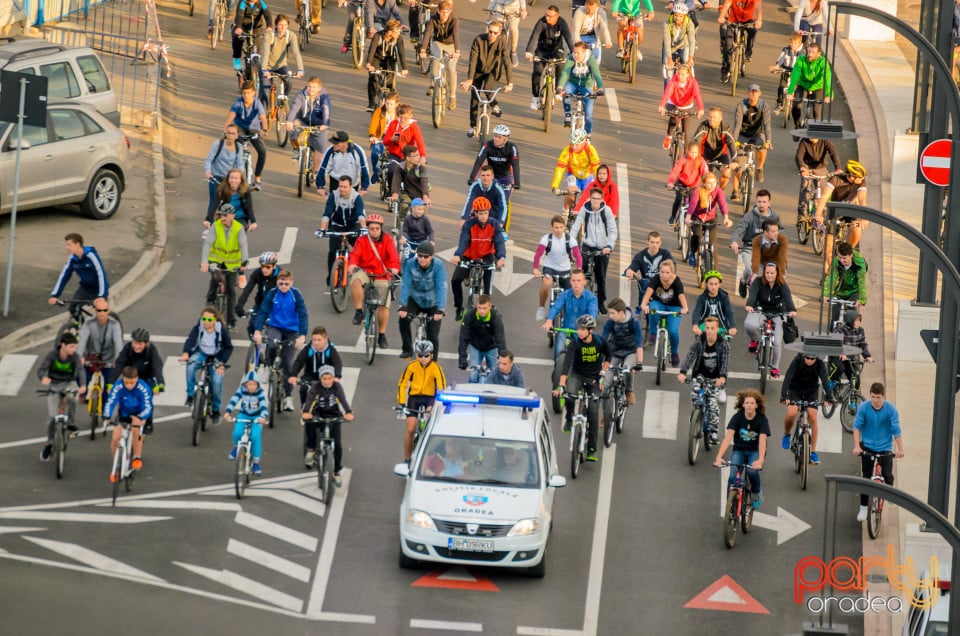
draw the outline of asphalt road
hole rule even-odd
[[[407,571],[397,568],[397,509],[403,484],[391,472],[401,453],[402,426],[389,410],[402,362],[389,350],[368,367],[354,352],[359,330],[333,311],[323,290],[325,250],[312,235],[322,212],[316,195],[296,200],[293,161],[269,140],[265,188],[256,198],[260,228],[250,236],[251,253],[292,245],[290,266],[308,302],[312,324],[324,324],[344,354],[358,419],[344,431],[348,480],[326,512],[319,508],[311,475],[301,469],[299,428],[292,413],[265,435],[264,474],[251,496],[239,503],[224,486],[231,480],[228,426],[210,429],[193,449],[182,400],[182,369],[171,363],[156,434],[147,442],[144,471],[117,509],[102,506],[109,493],[107,440],[74,440],[64,481],[54,479],[52,467],[36,460],[45,406],[33,396],[34,374],[3,403],[6,423],[0,438],[8,485],[0,513],[0,590],[19,600],[6,613],[15,632],[85,633],[135,625],[141,633],[230,632],[382,634],[467,631],[557,634],[696,634],[708,625],[717,633],[793,633],[813,617],[793,601],[793,569],[799,559],[822,549],[824,474],[857,470],[837,421],[823,426],[822,465],[813,468],[807,492],[801,492],[789,455],[778,448],[782,406],[769,403],[773,440],[763,475],[765,499],[757,527],[731,550],[723,548],[720,528],[721,475],[705,456],[693,468],[686,463],[687,390],[670,376],[657,388],[649,369],[637,379],[638,400],[617,443],[559,493],[545,579],[535,582],[505,571],[446,568]],[[202,17],[186,18],[183,4],[160,3],[160,16],[176,71],[176,89],[166,103],[174,124],[167,129],[181,174],[168,180],[171,271],[165,280],[123,318],[126,328],[148,326],[165,356],[175,356],[200,307],[207,280],[198,272],[200,221],[206,200],[201,164],[236,91],[227,47],[208,50]],[[662,188],[669,164],[660,144],[665,123],[655,113],[660,92],[659,29],[649,28],[637,85],[626,84],[611,51],[604,51],[604,78],[616,98],[598,104],[593,140],[631,202],[619,230],[629,245],[617,249],[608,284],[617,296],[618,272],[652,228],[666,234],[665,247],[676,247],[665,223],[672,194]],[[534,248],[557,204],[547,187],[566,130],[556,126],[545,136],[528,107],[529,64],[517,69],[517,90],[503,100],[506,122],[521,150],[524,189],[514,195],[514,273],[530,273],[526,251]],[[453,247],[455,222],[475,143],[466,139],[466,98],[441,130],[430,129],[424,79],[413,72],[399,87],[421,117],[430,160],[439,250]],[[305,52],[308,75],[319,72],[333,100],[334,126],[364,138],[365,77],[338,53],[344,11],[327,9],[323,34]],[[521,358],[528,384],[544,396],[549,388],[549,349],[534,320],[535,282],[516,277],[517,291],[493,295],[507,322],[509,345]],[[792,140],[777,127],[765,180],[791,240],[796,185]],[[702,13],[697,73],[708,105],[720,104],[731,121],[735,101],[720,83],[714,10]],[[788,34],[787,15],[770,7],[745,82],[758,81],[772,102],[776,78],[766,73]],[[791,245],[790,279],[795,295],[809,303],[801,311],[801,328],[814,329],[818,262],[808,247]],[[755,366],[742,337],[735,338],[730,392],[756,384]],[[840,524],[838,554],[860,556],[860,530],[852,520],[855,502]],[[467,5],[461,22],[465,44],[479,29],[480,8]],[[441,351],[455,352],[456,330],[448,319],[441,332]],[[245,348],[238,346],[225,386],[235,389]],[[683,607],[709,587],[707,609]],[[451,358],[441,359],[452,380],[464,380]],[[731,276],[734,256],[724,250],[720,270]],[[563,474],[566,440],[555,423]],[[400,344],[393,315],[388,333],[394,350]],[[849,107],[838,103],[833,115],[849,122]],[[690,268],[681,266],[684,283],[694,285]],[[862,622],[850,617],[851,633],[862,633]],[[686,320],[680,348],[690,343]],[[534,20],[524,21],[523,42]],[[742,324],[742,300],[734,306]],[[441,589],[430,584],[474,589]],[[776,397],[778,382],[766,394]]]

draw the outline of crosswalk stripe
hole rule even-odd
[[[154,395],[154,406],[183,406],[186,396],[186,385],[185,366],[179,362],[178,356],[167,356],[164,361],[163,370],[163,375],[165,383],[165,392]]]
[[[267,535],[313,552],[317,547],[318,542],[317,538],[255,515],[240,510],[236,515],[234,521],[239,524]]]
[[[649,438],[673,440],[677,439],[677,425],[679,414],[679,394],[675,392],[649,389],[646,393],[643,418],[643,436]]]
[[[294,612],[301,612],[303,607],[302,600],[231,571],[224,569],[219,570],[181,562],[174,560],[174,564],[187,570],[253,597]]]
[[[817,453],[842,453],[844,431],[840,422],[840,406],[838,406],[834,412],[833,416],[829,419],[824,417],[822,412],[818,414],[819,436],[818,434]]]
[[[604,92],[604,96],[606,99],[608,105],[611,122],[620,122],[621,118],[619,108],[617,92],[614,88],[606,88]]]
[[[23,536],[27,540],[83,564],[101,571],[109,572],[163,583],[163,579],[116,560],[112,558],[76,544],[29,536]]]
[[[348,401],[353,406],[355,392],[358,385],[360,371],[360,367],[343,367],[342,372],[341,383]]]
[[[27,354],[9,354],[0,358],[0,396],[16,396],[29,375],[31,369],[38,357],[39,356]]]
[[[290,577],[303,582],[309,582],[311,570],[294,562],[238,540],[230,538],[228,542],[227,551],[229,553]]]
[[[286,227],[283,234],[280,248],[277,253],[278,261],[278,265],[285,265],[290,263],[292,259],[292,255],[297,237],[299,231],[297,227]]]

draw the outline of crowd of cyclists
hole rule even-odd
[[[615,362],[642,369],[644,348],[656,342],[658,312],[665,312],[670,362],[682,383],[689,377],[709,385],[710,409],[718,415],[737,323],[715,250],[697,299],[688,299],[679,271],[684,264],[695,265],[701,241],[717,249],[721,224],[732,229],[729,244],[737,259],[734,279],[747,314],[743,324],[751,354],[757,350],[765,317],[772,316],[775,336],[769,375],[780,378],[784,330],[798,312],[788,280],[789,244],[767,189],[739,192],[743,146],[756,147],[756,181],[761,184],[772,143],[771,118],[789,108],[798,127],[804,100],[813,101],[815,118],[832,97],[832,70],[821,50],[823,1],[803,0],[793,35],[770,70],[781,72],[780,89],[772,107],[754,82],[736,102],[729,127],[721,107],[706,107],[696,75],[698,29],[706,27],[706,3],[675,0],[663,24],[661,115],[668,117],[664,150],[680,127],[689,142],[663,181],[677,192],[668,223],[689,228],[691,240],[687,261],[675,259],[656,230],[621,273],[637,283],[638,298],[607,298],[608,261],[619,237],[619,194],[610,168],[591,141],[595,100],[604,95],[600,50],[617,44],[617,58],[625,56],[624,33],[655,19],[650,0],[615,0],[609,12],[618,27],[615,41],[600,0],[575,1],[572,22],[550,4],[534,26],[523,55],[533,63],[531,111],[541,109],[540,81],[546,60],[561,59],[555,93],[562,101],[570,141],[560,148],[550,189],[564,201],[536,248],[532,273],[541,279],[536,317],[554,341],[556,394],[576,392],[579,387],[605,397],[601,379]],[[408,29],[395,0],[366,0],[369,148],[361,148],[343,129],[332,132],[331,98],[316,75],[292,99],[286,126],[294,143],[305,128],[312,157],[312,182],[325,207],[317,236],[330,235],[326,283],[330,287],[341,233],[352,233],[346,270],[355,326],[364,319],[365,288],[377,290],[378,347],[388,348],[388,321],[396,302],[403,359],[411,359],[397,383],[397,400],[407,416],[403,457],[410,459],[417,410],[429,407],[448,380],[438,361],[440,330],[450,308],[459,330],[457,360],[471,380],[524,386],[523,374],[510,351],[501,313],[492,303],[492,280],[506,259],[512,191],[520,188],[521,153],[507,125],[496,124],[466,176],[467,187],[449,264],[452,272],[436,257],[425,134],[396,90],[383,90],[384,71],[406,76],[405,32],[417,26],[412,3]],[[239,317],[250,316],[247,337],[283,359],[284,411],[296,410],[293,390],[299,385],[303,419],[354,415],[339,383],[343,366],[324,326],[312,326],[305,298],[273,251],[262,252],[248,278],[250,234],[258,229],[252,193],[268,186],[261,181],[267,150],[259,135],[267,129],[266,94],[247,81],[226,115],[223,137],[212,144],[203,165],[209,188],[199,269],[212,272],[205,306],[186,337],[180,358],[186,365],[187,407],[193,403],[198,368],[213,358],[213,421],[221,418],[224,369],[230,361]],[[100,257],[74,233],[65,238],[70,258],[49,298],[56,303],[73,271],[81,278],[72,306],[92,303],[95,315],[76,332],[64,331],[39,373],[44,384],[87,386],[80,368],[91,359],[102,360],[109,391],[105,414],[140,429],[134,443],[134,468],[142,469],[142,435],[151,429],[152,395],[164,389],[161,360],[145,329],[136,328],[128,345],[108,303],[109,287]],[[423,33],[411,33],[413,56],[446,53],[449,84],[471,93],[468,137],[476,136],[480,92],[498,84],[511,91],[526,3],[491,0],[492,17],[470,45],[466,78],[458,86],[456,64],[461,55],[459,23],[451,0],[443,0]],[[845,340],[869,354],[856,307],[842,314],[832,298],[866,304],[866,263],[857,249],[866,222],[841,218],[850,228],[845,240],[828,245],[822,297]],[[842,162],[830,140],[802,139],[794,156],[801,183],[797,215],[808,212],[808,178],[825,177],[814,211],[814,223],[822,225],[827,201],[865,202],[866,170],[855,158]],[[237,5],[233,35],[233,64],[240,71],[243,36],[264,38],[263,78],[304,76],[303,61],[287,15],[272,16],[265,2],[243,0]],[[851,369],[845,356],[830,363],[800,352],[787,363],[780,398],[788,403],[783,446],[787,450],[797,401],[833,400],[831,386]],[[769,430],[762,393],[747,391],[737,395],[738,415],[722,436],[715,420],[710,434],[722,453],[731,445],[757,470],[762,467]],[[725,0],[718,8],[723,83],[729,81],[734,25],[746,29],[745,60],[750,62],[763,21],[761,0]],[[254,472],[260,474],[263,390],[257,377],[244,373],[244,381],[225,408],[230,417],[255,419]],[[484,264],[481,294],[465,297],[463,286],[474,263]],[[598,408],[591,400],[587,460],[597,461]],[[244,171],[240,136],[247,136],[258,155],[250,184]],[[857,416],[869,429],[870,451],[883,451],[876,418]],[[393,220],[373,210],[371,185],[382,181],[381,190]],[[735,228],[725,191],[732,183],[729,202],[753,195]],[[585,97],[582,126],[571,117],[572,96]],[[811,408],[812,463],[818,463],[816,410]],[[427,315],[426,336],[414,340],[412,319]],[[306,426],[305,464],[312,459],[317,435]],[[682,343],[681,326],[686,315],[691,316],[689,343]],[[226,293],[225,313],[213,306],[222,285]],[[759,475],[753,470],[755,502],[759,507]],[[503,112],[494,99],[490,113],[498,119]],[[564,428],[568,430],[573,402],[568,401]],[[555,280],[563,290],[548,303]],[[627,401],[636,402],[631,378]],[[341,53],[349,49],[350,23]],[[452,92],[445,107],[456,109]],[[49,442],[40,457],[50,459]]]

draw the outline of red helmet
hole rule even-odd
[[[374,223],[378,224],[382,226],[384,224],[384,220],[383,216],[379,214],[374,213],[366,215],[366,221],[367,225]]]

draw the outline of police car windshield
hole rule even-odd
[[[424,480],[496,485],[525,488],[538,488],[540,484],[540,472],[535,443],[503,440],[471,438],[437,435],[429,438],[427,451],[423,456],[419,470],[419,478]]]

